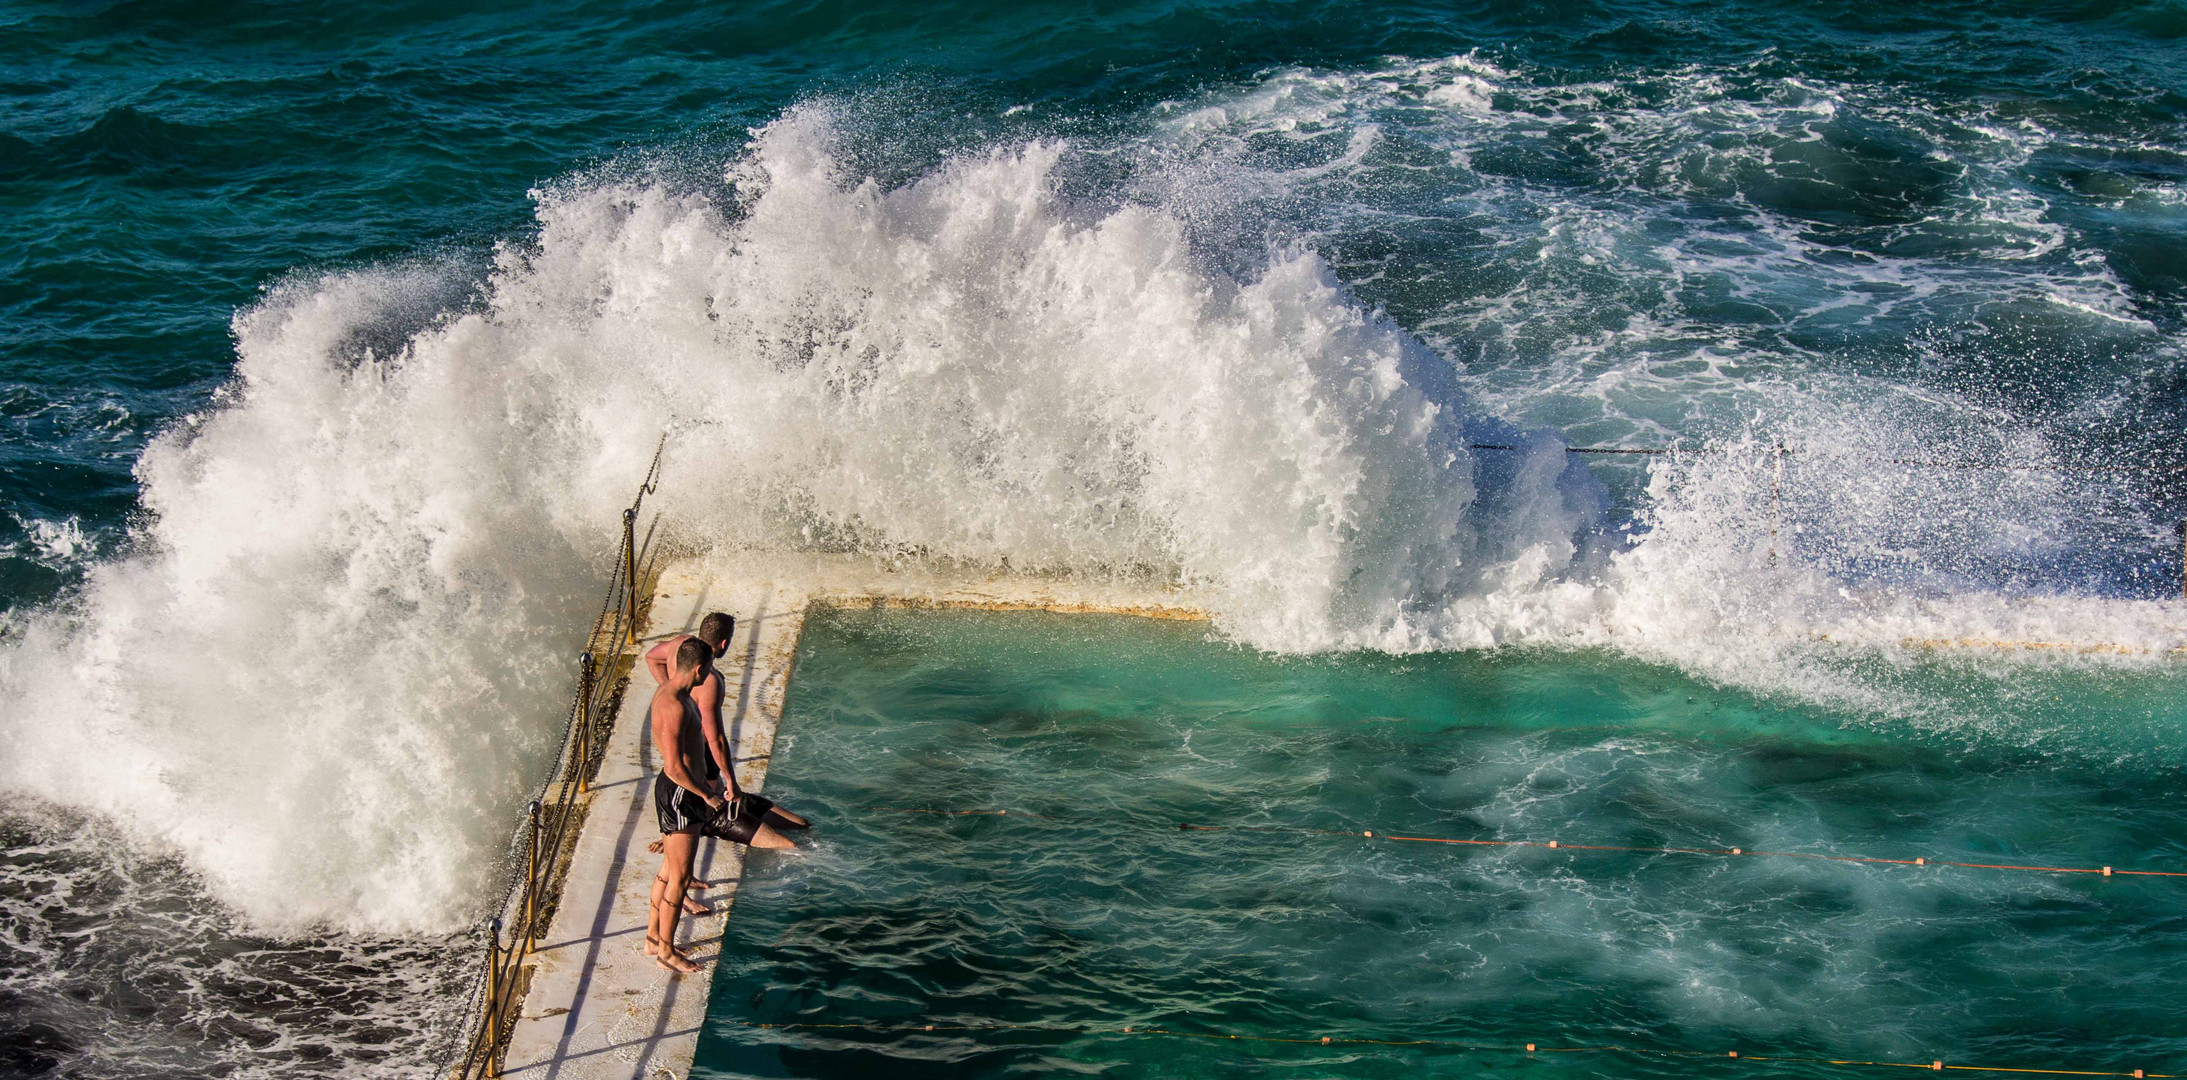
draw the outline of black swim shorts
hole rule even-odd
[[[664,835],[679,832],[702,831],[715,815],[702,797],[678,785],[665,773],[657,774],[654,799],[660,831]]]
[[[731,800],[721,813],[701,831],[706,835],[748,845],[768,813],[776,804],[760,795],[746,792]]]

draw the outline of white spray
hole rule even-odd
[[[1664,490],[1649,539],[1614,556],[1600,533],[1603,490],[1555,441],[1470,416],[1448,365],[1381,315],[1361,310],[1311,251],[1277,246],[1246,276],[1205,270],[1176,219],[1144,204],[1089,215],[1055,193],[1060,146],[1037,143],[960,158],[895,191],[841,173],[825,108],[801,108],[764,130],[731,170],[732,199],[645,180],[575,181],[541,197],[536,238],[502,247],[475,301],[417,329],[395,355],[360,353],[356,342],[449,284],[427,267],[358,272],[291,282],[237,319],[238,379],[211,409],[155,443],[138,467],[148,516],[133,554],[94,567],[74,604],[30,619],[0,658],[0,785],[106,813],[185,854],[219,897],[273,930],[325,924],[395,932],[449,929],[479,910],[525,793],[555,746],[575,648],[592,615],[621,506],[664,430],[678,429],[658,505],[682,533],[729,545],[847,547],[1087,574],[1157,571],[1199,588],[1234,638],[1267,650],[1434,649],[1518,641],[1629,647],[1719,677],[1782,685],[1757,659],[1868,617],[1875,639],[1987,617],[1978,604],[1881,614],[1847,600],[1787,542],[1780,567],[1756,566],[1751,474],[1690,472]]]

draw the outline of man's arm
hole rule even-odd
[[[724,792],[733,797],[739,790],[732,765],[732,759],[725,737],[725,728],[721,721],[721,703],[725,693],[725,681],[717,670],[713,676],[693,689],[692,697],[699,711],[704,739],[723,779]]]
[[[706,789],[689,773],[678,749],[681,741],[680,727],[685,720],[685,711],[673,693],[663,694],[656,693],[651,708],[652,732],[656,750],[663,760],[663,771],[674,784],[700,796],[709,807],[718,809],[724,802]]]
[[[671,638],[656,645],[645,654],[645,662],[653,678],[657,685],[665,685],[670,681],[669,662],[674,647],[680,643],[680,638]]]

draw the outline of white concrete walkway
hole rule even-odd
[[[552,926],[535,953],[531,981],[506,1057],[503,1075],[530,1080],[623,1080],[685,1075],[689,1071],[713,972],[710,963],[693,975],[673,976],[641,953],[651,884],[661,861],[645,847],[659,836],[651,796],[658,765],[645,719],[655,685],[641,663],[636,666],[617,719]],[[736,634],[719,668],[727,682],[724,715],[740,784],[761,791],[807,602],[804,594],[718,579],[702,564],[686,563],[663,573],[643,650],[667,636],[690,632],[708,611],[723,610],[737,616]],[[683,919],[679,940],[703,964],[714,956],[743,869],[741,846],[702,840],[697,876],[716,885],[698,896],[715,906],[716,916]]]

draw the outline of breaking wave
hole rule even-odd
[[[2146,664],[2178,641],[2179,605],[2152,603],[2160,529],[2124,480],[2091,473],[1878,467],[1909,458],[2061,465],[2070,450],[2010,401],[1907,375],[1906,333],[1974,304],[2145,343],[2155,332],[2005,176],[2027,139],[1966,122],[1934,136],[1958,165],[1887,170],[1867,194],[1896,229],[1856,236],[1800,212],[1798,176],[1837,184],[1849,139],[1905,140],[1945,120],[1754,72],[1668,80],[1663,91],[1536,85],[1475,56],[1361,74],[1283,71],[1248,89],[1162,107],[1122,147],[1034,137],[951,154],[888,186],[858,170],[857,102],[808,103],[764,128],[725,169],[621,167],[543,189],[534,234],[499,245],[488,268],[426,261],[292,278],[236,317],[237,378],[216,403],[151,446],[137,467],[147,514],[129,553],[94,564],[69,604],[18,619],[0,662],[1,785],[104,814],[181,853],[218,897],[268,930],[445,931],[479,909],[528,783],[545,759],[621,506],[665,430],[667,479],[655,503],[684,541],[740,549],[824,548],[1052,573],[1160,576],[1195,588],[1231,639],[1275,652],[1547,646],[1620,649],[1727,683],[1878,717],[2010,726],[2015,687],[2060,664]],[[2123,654],[2001,653],[1939,665],[1908,640],[2106,641]],[[1434,203],[1465,230],[1436,251],[1399,241],[1370,257],[1360,236]],[[1609,170],[1584,184],[1544,177],[1584,119]],[[1685,450],[1591,469],[1566,440]],[[1949,260],[1912,250],[1939,229],[1966,242]],[[1687,213],[1703,198],[1740,204],[1740,216]]]

